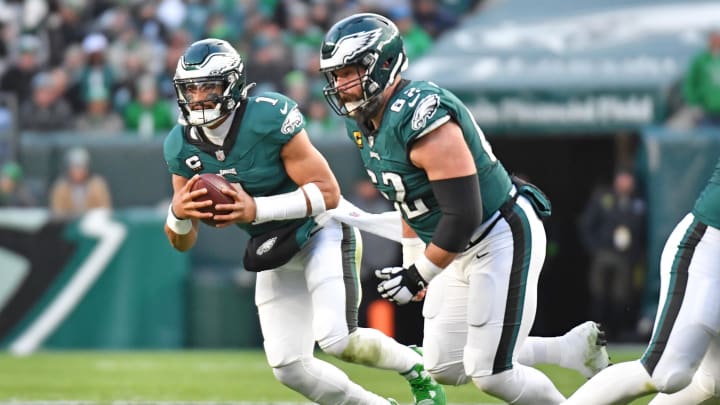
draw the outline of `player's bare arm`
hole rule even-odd
[[[465,142],[460,127],[453,121],[449,121],[418,140],[412,147],[410,154],[410,158],[413,164],[425,170],[430,181],[434,182],[451,179],[460,179],[476,175],[476,167],[470,151]],[[431,242],[427,247],[425,254],[429,260],[439,267],[444,268],[454,259],[457,253],[442,248]],[[479,222],[466,228],[471,230],[467,236],[468,240],[476,226],[480,224]],[[447,195],[444,199],[458,200],[459,195]],[[443,196],[436,196],[440,202]],[[443,158],[452,155],[451,159]],[[438,193],[435,186],[433,192]],[[473,180],[477,184],[477,177]],[[472,207],[466,206],[468,210]]]
[[[313,183],[317,186],[321,193],[327,209],[337,208],[340,198],[340,190],[337,181],[326,160],[318,150],[314,147],[310,141],[306,131],[304,130],[293,137],[293,139],[284,146],[281,152],[281,157],[288,175],[294,182],[300,186]],[[306,200],[308,204],[308,216],[310,213],[310,202],[306,194]]]
[[[311,143],[306,132],[302,130],[291,139],[281,150],[281,155],[287,174],[300,188],[304,196],[305,204],[304,216],[308,216],[325,210],[337,207],[340,199],[339,186],[326,160]],[[257,200],[238,187],[233,190],[223,190],[224,193],[230,196],[236,201],[232,204],[220,204],[216,205],[216,210],[230,211],[225,215],[215,215],[214,220],[223,222],[217,227],[224,227],[239,222],[251,222],[257,220]],[[315,195],[308,195],[314,191]],[[317,205],[324,206],[319,209]]]
[[[212,213],[205,213],[198,210],[213,203],[209,200],[198,202],[193,200],[205,194],[207,190],[203,189],[191,191],[194,183],[198,180],[199,176],[193,176],[190,180],[178,175],[172,174],[173,196],[170,214],[179,222],[190,220],[193,227],[186,233],[179,233],[174,230],[166,223],[164,229],[169,241],[174,248],[180,251],[187,251],[194,245],[197,239],[198,219],[207,218],[211,217]]]

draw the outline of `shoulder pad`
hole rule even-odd
[[[396,128],[398,134],[406,143],[411,142],[423,136],[449,120],[447,109],[443,102],[443,94],[440,88],[427,82],[410,82],[396,98],[390,109],[395,116],[392,120],[391,125]]]
[[[248,100],[248,106],[245,120],[251,120],[254,129],[268,133],[278,133],[288,136],[294,135],[302,130],[305,126],[304,118],[295,101],[284,95],[274,92],[264,92],[257,96],[250,97]]]
[[[182,148],[184,140],[184,131],[185,127],[180,125],[175,125],[168,134],[164,140],[163,149],[166,161],[167,159],[176,157],[180,152]]]

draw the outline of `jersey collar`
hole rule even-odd
[[[208,154],[213,155],[222,162],[229,155],[237,139],[239,126],[241,122],[247,106],[247,102],[243,100],[238,107],[234,115],[233,120],[228,133],[223,142],[221,147],[209,141],[201,126],[185,126],[184,133],[187,142],[195,146],[202,151]],[[197,136],[193,136],[191,129],[195,127]]]

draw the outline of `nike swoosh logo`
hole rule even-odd
[[[420,96],[420,94],[418,94],[412,101],[408,103],[408,107],[412,108],[413,107],[414,107],[418,100]]]
[[[284,105],[284,106],[280,111],[284,116],[287,113],[288,109],[287,110],[288,105],[286,101]]]
[[[481,254],[477,254],[476,257],[478,259],[482,258],[488,255],[489,253],[490,252],[485,252]]]

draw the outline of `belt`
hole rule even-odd
[[[467,251],[482,241],[490,232],[501,218],[506,217],[508,212],[512,209],[516,202],[519,195],[515,186],[513,185],[509,193],[510,198],[506,200],[487,222],[478,227],[464,251]]]

